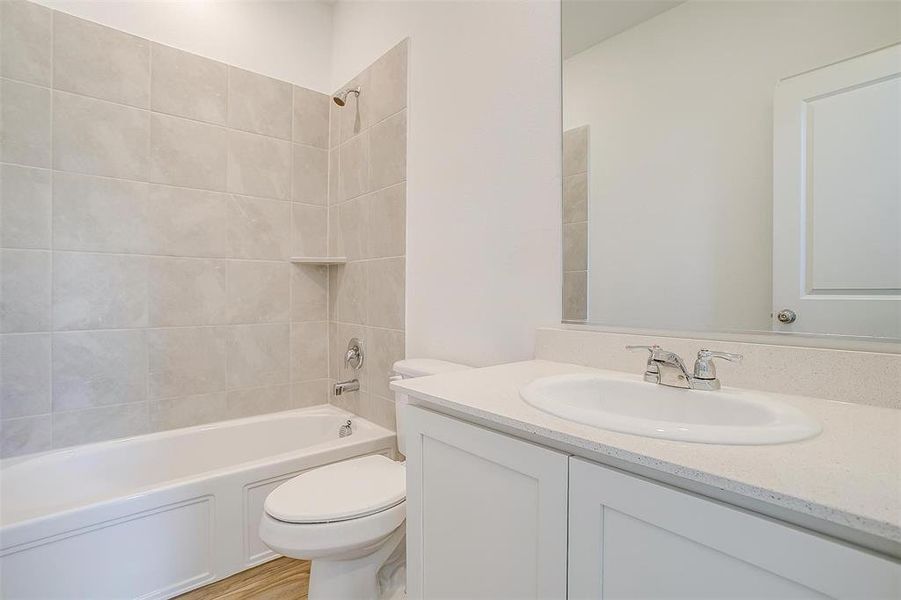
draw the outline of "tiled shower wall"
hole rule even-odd
[[[583,321],[587,319],[588,269],[588,187],[589,125],[566,130],[563,135],[563,182],[564,186],[563,205],[563,319],[569,321]]]
[[[325,95],[158,44],[23,1],[3,1],[0,17],[0,178],[0,262],[0,455],[11,455],[325,402],[328,397],[328,273],[325,267],[291,265],[291,255],[324,255],[327,250],[329,98]],[[363,142],[391,151],[386,136],[396,120],[369,128],[380,112],[364,112],[367,129],[347,141],[331,153],[344,157],[343,200],[399,180],[396,163],[385,167],[374,158],[372,174],[359,172]],[[403,258],[361,263],[372,279],[403,277]],[[374,216],[400,210],[386,195],[368,199]],[[371,323],[403,329],[402,313],[393,308]],[[401,255],[402,250],[366,243],[366,256]],[[392,300],[381,291],[370,297],[375,315]],[[398,341],[373,334],[372,341],[382,345]]]
[[[404,40],[346,85],[363,89],[358,100],[351,95],[345,107],[332,106],[329,192],[329,253],[348,257],[345,266],[330,267],[329,333],[331,350],[330,375],[331,380],[358,378],[362,387],[360,392],[331,398],[333,403],[393,429],[395,421],[393,393],[387,388],[393,362],[404,357],[405,297],[405,234],[407,83],[408,40]],[[345,368],[342,356],[351,337],[363,339],[367,359],[359,373]]]

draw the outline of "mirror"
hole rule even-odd
[[[625,1],[563,0],[563,320],[617,327],[707,332],[788,332],[890,339],[901,336],[901,1]]]

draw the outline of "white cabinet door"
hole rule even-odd
[[[405,406],[407,442],[407,592],[410,599],[498,600],[561,599],[566,595],[567,482],[568,459],[566,455],[422,409]]]
[[[584,460],[573,458],[570,462],[569,547],[569,599],[756,599],[846,598],[891,599],[901,598],[901,564],[784,524]]]
[[[774,96],[774,194],[773,285],[774,317],[785,308],[796,312],[796,322],[774,322],[775,330],[899,338],[901,334],[901,175],[901,44],[780,81]]]

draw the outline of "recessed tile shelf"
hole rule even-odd
[[[347,261],[346,257],[305,257],[299,256],[297,257],[291,257],[290,262],[297,264],[326,265],[345,264]]]

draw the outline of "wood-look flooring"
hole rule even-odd
[[[276,559],[219,581],[178,596],[178,600],[307,600],[310,571],[310,562],[283,557]]]

